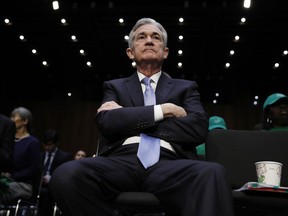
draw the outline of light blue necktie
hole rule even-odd
[[[147,168],[153,165],[159,161],[160,149],[160,139],[158,138],[152,137],[147,135],[141,132],[140,137],[140,141],[138,149],[137,155],[144,167]],[[146,77],[141,81],[145,83],[144,100],[144,102],[145,106],[152,105],[156,104],[156,100],[155,93],[151,85],[151,79],[147,77]]]

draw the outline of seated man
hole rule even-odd
[[[104,83],[104,97],[103,102],[97,112],[96,121],[99,130],[111,146],[105,152],[101,152],[98,156],[68,162],[58,167],[53,174],[50,183],[51,190],[64,215],[77,216],[113,215],[113,210],[109,205],[118,194],[124,191],[145,191],[154,193],[163,204],[171,206],[180,211],[182,216],[232,216],[233,214],[231,190],[227,181],[225,169],[219,164],[191,159],[196,157],[196,146],[205,140],[208,130],[208,117],[201,104],[197,84],[193,81],[173,79],[162,70],[162,63],[167,58],[169,51],[167,44],[167,33],[161,24],[150,18],[143,18],[138,21],[131,31],[126,52],[129,58],[136,63],[137,70],[130,77],[108,81]]]

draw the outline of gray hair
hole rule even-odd
[[[16,107],[18,108],[14,108],[14,109],[11,113],[11,117],[13,117],[18,113],[21,118],[21,119],[26,120],[28,120],[27,127],[28,132],[32,133],[32,124],[33,118],[31,113],[27,108],[23,107]]]
[[[163,35],[161,35],[165,45],[166,48],[168,40],[168,36],[167,32],[162,25],[158,22],[151,18],[143,18],[139,20],[138,20],[132,29],[129,34],[129,38],[128,43],[129,48],[132,48],[133,45],[132,44],[135,38],[134,32],[141,26],[146,24],[150,24],[154,25],[159,29],[162,34]]]

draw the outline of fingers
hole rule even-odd
[[[172,103],[164,103],[166,104],[162,104],[161,106],[163,113],[164,117],[183,117],[187,116],[187,114],[184,108],[183,108]]]
[[[121,108],[123,107],[119,105],[115,102],[113,101],[109,101],[104,103],[99,107],[101,108],[98,108],[97,113],[98,113],[105,110],[110,110],[120,108]]]

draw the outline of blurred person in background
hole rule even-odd
[[[31,112],[27,108],[23,107],[16,107],[11,113],[11,120],[15,122],[16,132],[14,135],[15,140],[13,160],[13,166],[11,172],[2,173],[2,176],[5,176],[8,180],[8,184],[7,188],[1,190],[0,197],[0,203],[6,204],[16,200],[20,198],[24,198],[28,199],[32,197],[33,191],[33,186],[35,175],[35,173],[38,173],[40,158],[40,150],[41,146],[40,142],[36,137],[32,135],[32,120],[33,120]]]
[[[209,122],[208,131],[210,131],[214,129],[227,129],[226,122],[223,117],[217,116],[212,116],[209,118]],[[200,159],[205,160],[206,153],[205,144],[204,142],[196,147],[197,153]]]
[[[75,155],[74,158],[76,160],[80,159],[85,158],[87,154],[86,153],[84,150],[78,150]]]
[[[288,130],[288,98],[285,94],[279,93],[276,93],[269,95],[266,99],[263,105],[262,124],[264,130]]]
[[[0,173],[5,172],[11,172],[11,171],[13,164],[13,154],[14,150],[15,138],[16,129],[15,122],[13,121],[8,117],[4,115],[0,114]]]
[[[49,129],[44,132],[42,140],[43,147],[44,151],[41,152],[40,157],[41,162],[43,166],[43,179],[40,196],[39,208],[39,212],[40,216],[51,216],[53,212],[53,208],[55,201],[51,194],[50,189],[48,185],[52,174],[55,169],[62,164],[73,159],[70,153],[64,151],[59,148],[59,135],[57,131],[53,129]]]

